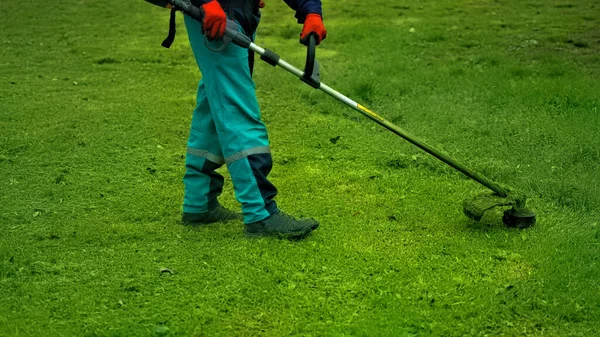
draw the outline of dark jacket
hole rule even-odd
[[[303,23],[307,15],[312,13],[322,15],[322,5],[321,0],[284,0],[289,7],[296,11],[295,17],[297,18],[299,23]],[[233,7],[237,9],[247,6],[258,10],[258,0],[216,0],[224,7]],[[200,6],[212,0],[192,0],[192,3],[197,6]]]
[[[295,17],[297,18],[299,23],[303,23],[305,18],[309,14],[318,14],[322,16],[322,5],[321,0],[284,0],[289,7],[296,11]]]

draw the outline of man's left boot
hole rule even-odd
[[[204,213],[188,213],[184,212],[182,216],[182,223],[185,225],[190,225],[195,226],[206,225],[219,222],[224,222],[234,220],[242,220],[243,218],[241,214],[228,210],[219,203],[217,203],[216,206],[209,211]]]

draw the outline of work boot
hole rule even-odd
[[[217,202],[216,206],[209,211],[204,213],[188,213],[184,212],[182,216],[182,223],[186,225],[191,225],[195,226],[202,225],[207,225],[213,223],[230,221],[231,220],[242,220],[242,215],[227,209],[218,203]]]
[[[305,237],[318,227],[319,223],[313,219],[301,219],[299,220],[280,211],[267,218],[257,222],[246,224],[244,230],[247,236],[251,237],[274,236],[291,239],[300,239]]]

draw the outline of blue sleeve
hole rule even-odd
[[[295,17],[297,18],[299,23],[303,23],[305,19],[308,14],[318,14],[322,16],[322,5],[321,0],[284,0],[289,7],[296,11]]]

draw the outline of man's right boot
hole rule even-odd
[[[258,237],[273,236],[291,239],[300,239],[305,237],[313,231],[318,228],[319,224],[315,219],[297,219],[282,212],[281,210],[267,218],[257,222],[246,224],[244,230],[247,236],[252,237]]]

